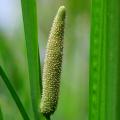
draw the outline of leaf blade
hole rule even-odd
[[[2,79],[6,85],[14,100],[22,116],[24,120],[30,120],[25,110],[23,105],[22,104],[22,103],[15,90],[10,82],[10,81],[4,71],[0,65],[0,75]]]
[[[25,36],[26,42],[27,54],[28,64],[29,74],[30,84],[31,94],[33,110],[34,114],[35,120],[39,120],[39,113],[38,108],[40,100],[40,88],[41,90],[39,83],[40,85],[39,81],[41,81],[41,77],[39,72],[40,70],[39,60],[38,43],[38,39],[37,22],[37,18],[36,5],[36,1],[34,0],[21,0],[22,10],[24,26]]]
[[[120,118],[119,116],[119,112],[120,110],[118,106],[120,105],[118,101],[120,100],[119,93],[120,78],[119,75],[120,68],[119,66],[120,62],[120,57],[119,53],[120,49],[120,34],[119,36],[120,30],[120,9],[119,4],[120,4],[119,0],[92,0],[92,20],[91,31],[91,35],[90,64],[90,82],[89,87],[90,85],[89,91],[90,89],[89,114],[89,119],[92,120],[111,120],[115,119],[116,120]]]

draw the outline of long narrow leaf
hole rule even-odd
[[[21,0],[22,8],[23,19],[25,35],[26,42],[27,54],[28,62],[29,74],[30,84],[31,94],[33,110],[34,114],[35,120],[39,120],[39,110],[40,94],[40,85],[39,81],[42,81],[40,80],[39,80],[40,72],[39,74],[40,69],[39,60],[38,43],[38,36],[37,25],[37,21],[36,4],[36,0]],[[40,78],[41,80],[41,77]]]
[[[92,0],[92,13],[91,30],[91,35],[90,52],[90,81],[89,92],[90,90],[89,98],[90,102],[89,103],[89,119],[92,120],[98,120],[100,117],[100,98],[101,90],[103,90],[103,91],[105,90],[101,88],[104,86],[101,86],[102,78],[102,69],[104,72],[104,67],[102,59],[103,57],[102,52],[104,52],[103,47],[103,43],[104,35],[103,37],[104,31],[104,0]],[[103,69],[102,67],[103,64]],[[103,103],[104,105],[104,100]]]
[[[119,56],[120,48],[120,1],[118,0],[92,0],[92,21],[91,30],[90,59],[90,84],[89,91],[90,89],[90,94],[89,99],[90,97],[89,106],[89,120],[119,120],[120,116],[119,111],[120,113],[120,108],[117,106],[120,106],[119,100],[120,100],[119,88],[120,84],[120,79],[119,75],[120,67],[120,54]]]
[[[2,79],[6,85],[14,100],[16,104],[19,109],[22,116],[24,120],[30,120],[21,102],[15,90],[10,82],[10,81],[7,76],[3,70],[1,66],[0,67],[0,75]]]

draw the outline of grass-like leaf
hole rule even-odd
[[[120,79],[119,75],[120,67],[120,54],[119,56],[120,47],[120,5],[119,7],[120,1],[118,0],[92,0],[92,12],[91,33],[90,54],[90,84],[89,91],[90,89],[89,100],[89,120],[117,120],[120,118],[119,111],[120,113],[120,108],[118,107],[120,104],[118,101],[120,100],[120,96],[119,92],[120,88],[118,87],[120,84]]]
[[[7,76],[3,70],[1,66],[0,67],[0,75],[2,79],[6,85],[14,100],[16,104],[19,109],[22,116],[24,120],[30,120],[21,102],[15,90],[10,82],[10,81]]]
[[[40,71],[39,59],[38,44],[38,38],[37,23],[37,19],[36,4],[36,0],[21,0],[22,10],[23,19],[25,35],[26,43],[27,52],[28,64],[29,71],[30,87],[31,91],[32,103],[35,119],[35,120],[39,120],[39,110],[40,94],[40,87],[39,83],[40,85],[39,79],[41,79],[39,71]]]
[[[102,79],[102,70],[104,70],[104,68],[102,58],[103,57],[102,55],[104,51],[103,48],[103,42],[102,44],[104,37],[103,38],[104,30],[104,1],[102,0],[92,0],[92,13],[91,30],[91,35],[90,52],[90,79],[89,92],[90,90],[89,98],[90,102],[89,103],[89,119],[92,120],[98,120],[100,116],[99,117],[100,113],[100,96],[101,90],[103,90],[101,85]],[[104,101],[103,102],[104,104]]]

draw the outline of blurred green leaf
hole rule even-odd
[[[9,71],[11,72],[9,73],[11,73],[9,77],[12,78],[14,87],[19,91],[23,88],[22,85],[23,87],[23,83],[22,79],[24,78],[22,78],[20,70],[21,70],[18,66],[18,61],[16,61],[15,56],[12,50],[11,49],[11,48],[7,39],[3,38],[6,37],[0,34],[0,64]]]
[[[0,120],[3,120],[3,116],[1,108],[1,105],[0,107]]]
[[[22,116],[24,120],[29,120],[29,118],[20,100],[15,90],[10,82],[10,81],[1,67],[0,65],[0,75],[6,85],[14,100],[16,104],[19,109]]]

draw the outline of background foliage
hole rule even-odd
[[[64,60],[61,81],[61,88],[58,107],[57,110],[52,118],[59,120],[79,120],[77,119],[87,120],[88,116],[88,73],[89,73],[88,69],[89,59],[88,55],[89,51],[89,40],[90,6],[90,0],[60,0],[61,1],[55,0],[37,0],[38,16],[38,32],[40,47],[41,61],[41,65],[43,65],[43,62],[46,44],[48,37],[49,31],[54,17],[60,5],[65,5],[67,9],[67,13],[65,33],[64,46]],[[30,93],[28,75],[27,56],[26,51],[24,34],[20,0],[1,0],[0,3],[0,64],[5,70],[18,93],[25,107],[28,111],[31,118],[33,118],[32,109],[30,102]],[[0,104],[3,115],[5,120],[23,120],[19,112],[4,83],[0,81]]]

